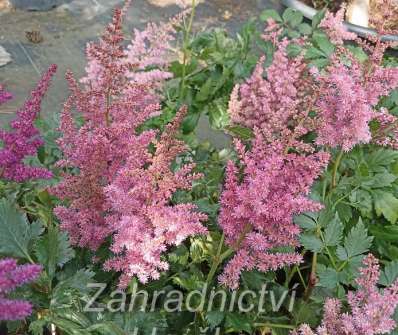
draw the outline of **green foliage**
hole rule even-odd
[[[141,290],[146,290],[151,300],[157,292],[164,292],[152,310],[140,310],[144,305],[143,298],[130,312],[85,312],[84,307],[97,290],[89,284],[102,282],[107,284],[93,304],[94,309],[118,303],[110,293],[117,289],[118,273],[103,272],[102,261],[110,256],[108,250],[110,242],[96,253],[71,247],[67,234],[60,229],[52,211],[58,201],[45,190],[49,183],[39,182],[18,184],[0,181],[0,255],[18,258],[22,262],[40,263],[43,267],[43,274],[37,282],[22,293],[34,303],[35,310],[28,322],[22,325],[8,324],[9,331],[16,334],[20,331],[37,335],[48,334],[52,326],[63,334],[88,335],[133,333],[139,328],[138,335],[152,335],[153,326],[157,328],[157,334],[212,334],[219,328],[222,334],[286,334],[300,324],[317,325],[322,315],[321,307],[326,296],[344,299],[347,290],[355,286],[354,281],[364,255],[371,251],[385,264],[380,280],[380,286],[388,286],[398,278],[398,151],[364,144],[343,155],[340,164],[333,169],[339,153],[332,151],[332,163],[313,187],[311,197],[325,206],[319,213],[308,213],[295,217],[295,222],[301,227],[300,250],[304,260],[302,264],[275,272],[264,273],[249,271],[243,273],[237,296],[247,289],[259,293],[265,285],[269,293],[263,303],[249,295],[241,302],[246,306],[253,304],[253,310],[246,313],[233,309],[221,309],[222,298],[215,298],[213,308],[209,310],[209,291],[203,311],[192,312],[185,307],[190,292],[208,287],[216,289],[227,296],[227,307],[231,302],[233,293],[218,284],[217,278],[225,261],[232,255],[218,226],[219,202],[227,160],[238,159],[229,145],[229,134],[248,142],[254,135],[250,129],[231,124],[227,111],[230,94],[235,85],[241,83],[251,74],[260,54],[267,54],[266,67],[272,60],[274,49],[272,43],[262,41],[259,25],[271,18],[282,24],[284,37],[291,38],[305,36],[311,44],[308,48],[291,42],[287,48],[289,58],[303,54],[309,65],[323,69],[336,48],[318,27],[326,11],[319,11],[310,24],[305,21],[301,13],[288,8],[282,15],[272,9],[263,11],[259,19],[248,22],[236,36],[231,36],[221,29],[210,29],[193,35],[184,28],[183,60],[175,60],[169,69],[174,75],[165,88],[162,115],[151,120],[144,127],[161,129],[173,118],[178,107],[187,104],[189,112],[182,126],[184,140],[191,149],[172,164],[175,169],[188,162],[196,163],[195,171],[204,176],[195,182],[192,192],[179,191],[174,194],[172,203],[194,202],[200,211],[208,215],[208,235],[193,238],[172,249],[165,256],[171,267],[155,281],[143,286],[133,279],[126,291],[127,303],[131,302],[134,284]],[[45,143],[38,156],[40,163],[52,169],[57,177],[59,171],[53,165],[62,157],[55,142],[59,135],[53,121],[39,120],[38,125],[45,138]],[[164,310],[165,295],[177,289],[183,294],[183,306],[180,312],[169,313]],[[222,136],[225,142],[217,148],[211,138],[202,141],[198,138],[204,120],[208,123],[212,135]],[[398,116],[398,90],[382,99],[379,104]],[[349,45],[348,49],[362,62],[367,61],[367,55],[359,46]],[[389,56],[385,61],[385,66],[397,66],[397,59]],[[311,284],[312,271],[318,280]],[[192,305],[199,305],[199,299],[195,298]]]

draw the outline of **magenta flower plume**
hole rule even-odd
[[[29,302],[21,300],[11,300],[7,298],[7,295],[16,289],[16,288],[28,283],[37,279],[43,269],[38,265],[18,265],[15,259],[2,259],[0,262],[0,320],[11,321],[23,319],[31,314],[32,310],[32,306]]]
[[[3,86],[1,84],[0,86],[0,105],[12,99],[12,94],[6,91],[5,90]]]
[[[321,209],[321,205],[307,198],[311,186],[315,179],[321,174],[329,159],[329,155],[323,152],[312,154],[307,156],[290,153],[285,153],[285,147],[279,142],[269,144],[264,141],[261,135],[257,132],[250,151],[246,151],[240,142],[236,140],[236,148],[240,156],[244,168],[243,177],[239,176],[239,169],[232,161],[228,164],[225,188],[222,194],[219,222],[226,237],[227,244],[236,250],[236,254],[228,264],[220,278],[221,282],[234,289],[238,287],[241,271],[256,269],[265,272],[301,262],[301,256],[293,251],[299,244],[297,239],[301,229],[293,223],[293,216],[306,211],[317,211]],[[291,247],[292,252],[288,253],[278,252],[277,248]]]
[[[322,335],[326,334],[333,335],[365,335],[387,334],[391,332],[396,326],[393,316],[398,303],[398,280],[389,287],[385,288],[383,292],[378,289],[377,285],[380,275],[379,262],[373,255],[369,254],[363,261],[363,266],[360,271],[360,275],[356,280],[359,289],[349,292],[347,296],[350,312],[343,313],[341,310],[341,302],[337,299],[327,299],[325,303],[324,312],[324,317],[321,325],[315,334],[306,324],[300,327],[298,333],[304,335]]]
[[[0,139],[3,143],[3,146],[0,150],[0,178],[20,182],[32,179],[47,179],[52,177],[52,173],[44,168],[28,166],[23,162],[25,158],[36,154],[39,147],[43,145],[43,141],[40,137],[39,132],[34,123],[40,112],[41,103],[45,94],[48,89],[52,77],[56,71],[56,65],[52,65],[40,80],[35,90],[31,93],[31,97],[27,100],[22,108],[17,111],[17,118],[10,123],[11,130],[8,131],[0,129]],[[3,96],[8,97],[3,92]]]
[[[174,138],[183,118],[186,114],[186,108],[180,111],[172,123],[168,125],[158,141],[155,141],[156,149],[155,154],[143,153],[142,157],[146,160],[138,160],[135,153],[129,157],[125,166],[119,172],[113,183],[106,190],[112,214],[107,217],[108,223],[115,233],[111,250],[117,255],[106,263],[106,268],[122,271],[123,275],[120,280],[120,286],[125,287],[130,281],[132,277],[137,276],[140,281],[144,283],[152,279],[158,279],[161,271],[168,270],[168,264],[161,258],[162,254],[169,246],[181,244],[187,237],[207,232],[200,222],[206,220],[207,216],[198,212],[196,206],[189,204],[172,205],[171,198],[174,192],[178,189],[190,190],[194,180],[202,176],[191,173],[194,164],[186,165],[174,172],[170,170],[170,166],[177,156],[186,150],[184,142]]]

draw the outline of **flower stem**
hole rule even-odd
[[[196,0],[192,0],[192,9],[187,28],[184,32],[183,47],[183,60],[182,77],[180,89],[181,96],[183,97],[185,96],[186,76],[187,65],[188,55],[188,49],[189,39],[192,29],[193,21],[195,16],[196,8]]]
[[[292,325],[279,324],[271,323],[256,323],[256,326],[264,328],[271,328],[288,329],[295,329],[296,327]]]
[[[332,182],[332,189],[334,189],[336,187],[337,183],[337,175],[338,169],[339,167],[344,153],[343,150],[341,150],[338,155],[336,159],[333,167]]]

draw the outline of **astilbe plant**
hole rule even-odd
[[[58,142],[66,158],[58,163],[67,171],[52,192],[68,202],[68,206],[59,206],[54,210],[61,223],[61,227],[69,232],[73,244],[95,250],[109,237],[114,236],[111,250],[117,255],[106,263],[106,268],[122,271],[120,285],[125,286],[130,278],[136,275],[142,282],[159,277],[159,271],[167,269],[167,264],[161,260],[161,255],[169,245],[178,244],[187,237],[205,231],[199,222],[206,216],[194,213],[195,206],[189,204],[170,206],[171,196],[176,189],[190,189],[192,181],[199,176],[189,175],[193,165],[187,165],[174,173],[170,170],[172,161],[184,150],[182,142],[172,139],[185,113],[180,111],[176,120],[157,141],[157,131],[149,130],[139,132],[138,128],[148,119],[160,113],[159,89],[170,74],[165,70],[169,43],[172,39],[173,27],[172,23],[157,27],[152,24],[143,32],[136,31],[131,44],[125,50],[122,45],[123,40],[122,25],[123,10],[116,9],[112,22],[98,43],[90,43],[87,49],[89,63],[83,89],[68,72],[67,77],[72,93],[62,113],[60,129],[64,136]],[[73,117],[73,105],[83,118],[84,124],[78,128]],[[156,153],[150,154],[149,144],[156,145]]]
[[[293,216],[306,211],[317,211],[322,207],[306,198],[314,181],[321,175],[329,160],[329,155],[323,147],[335,148],[347,151],[360,143],[369,143],[372,138],[369,123],[375,119],[381,120],[385,129],[386,117],[375,109],[381,96],[387,96],[398,84],[398,69],[382,67],[382,56],[390,43],[384,43],[378,38],[375,46],[361,40],[354,34],[346,32],[342,23],[343,11],[334,14],[327,13],[320,25],[335,45],[335,49],[326,67],[320,70],[310,65],[304,56],[304,51],[295,57],[288,56],[288,45],[293,42],[304,50],[311,45],[302,37],[289,40],[282,35],[283,30],[274,20],[269,19],[263,38],[274,44],[275,50],[271,65],[264,70],[264,58],[261,58],[251,77],[244,83],[235,87],[230,98],[229,112],[232,123],[251,128],[256,135],[248,150],[238,141],[236,147],[242,161],[243,177],[239,173],[239,169],[230,161],[227,171],[227,179],[221,202],[220,224],[227,237],[228,242],[237,252],[220,277],[221,281],[234,288],[238,286],[240,272],[245,269],[274,270],[285,265],[300,262],[297,254],[268,253],[278,247],[296,247],[299,230],[293,223]],[[362,63],[344,45],[345,40],[357,40],[369,53],[368,61]],[[395,141],[384,137],[378,143],[389,144]],[[313,133],[316,140],[309,140]]]
[[[206,233],[205,229],[200,222],[206,220],[206,215],[199,213],[193,204],[171,204],[171,197],[176,190],[190,190],[194,180],[200,177],[200,175],[191,173],[194,164],[188,164],[174,172],[170,168],[173,161],[186,150],[184,142],[174,138],[181,122],[186,113],[185,107],[177,115],[173,122],[167,126],[160,139],[154,142],[156,149],[152,155],[144,149],[138,156],[136,151],[132,152],[128,158],[125,165],[118,173],[112,184],[105,189],[111,208],[111,214],[107,216],[107,222],[115,233],[111,250],[117,255],[106,263],[106,268],[123,272],[120,282],[122,287],[127,285],[132,277],[136,276],[144,283],[151,279],[158,279],[161,271],[168,270],[168,264],[161,257],[168,246],[178,245],[189,236]]]
[[[52,65],[40,80],[36,88],[32,91],[31,96],[25,103],[23,107],[17,111],[16,118],[10,124],[11,130],[0,129],[0,141],[2,141],[2,148],[0,148],[0,178],[17,182],[21,182],[33,179],[47,179],[52,177],[52,173],[44,168],[25,165],[24,159],[30,156],[35,155],[39,147],[44,144],[38,129],[35,126],[35,121],[39,115],[43,98],[48,89],[52,77],[56,71],[56,65]],[[9,99],[10,95],[0,90],[0,101],[4,101]]]
[[[286,148],[280,141],[269,144],[265,142],[261,134],[257,132],[256,136],[252,143],[252,148],[246,152],[243,145],[237,140],[236,145],[243,168],[243,177],[240,176],[239,169],[233,162],[228,162],[226,183],[221,200],[221,209],[219,221],[226,237],[227,243],[236,250],[236,254],[228,264],[220,278],[221,282],[234,289],[238,287],[241,271],[257,269],[264,272],[275,270],[284,266],[301,263],[301,255],[294,252],[294,248],[298,246],[298,237],[300,230],[293,222],[293,216],[308,211],[319,211],[323,206],[307,198],[312,182],[321,174],[323,169],[327,164],[329,156],[323,152],[310,155],[299,155],[295,153],[286,153]],[[282,250],[286,247],[292,249],[289,253]]]
[[[307,198],[313,182],[319,177],[329,161],[329,154],[323,151],[315,152],[314,146],[302,141],[302,137],[311,131],[315,125],[309,115],[310,110],[309,105],[315,105],[310,95],[312,83],[305,74],[306,65],[302,56],[292,59],[288,57],[286,48],[288,44],[287,39],[277,42],[280,31],[273,21],[263,37],[275,43],[276,49],[273,62],[267,70],[263,69],[263,57],[259,62],[252,76],[243,85],[235,87],[229,105],[229,112],[232,122],[254,129],[255,136],[250,147],[247,151],[241,142],[236,141],[235,145],[242,163],[243,176],[233,162],[228,163],[226,184],[221,200],[220,224],[227,238],[227,243],[237,252],[220,277],[220,281],[232,288],[239,286],[240,271],[256,269],[265,272],[301,262],[301,256],[293,251],[298,245],[299,228],[293,223],[293,216],[308,211],[318,211],[323,206]],[[285,248],[291,249],[287,253],[277,251]]]
[[[18,265],[15,259],[8,258],[0,260],[0,320],[10,321],[23,319],[31,314],[32,310],[32,306],[30,302],[23,300],[8,299],[7,295],[19,287],[37,279],[42,270],[41,266],[33,264],[23,265]]]
[[[349,311],[345,312],[342,311],[342,304],[340,300],[328,298],[325,303],[323,321],[315,334],[308,325],[303,325],[293,334],[310,335],[363,335],[388,334],[396,327],[396,323],[393,318],[394,313],[398,303],[398,280],[393,283],[390,287],[385,288],[383,292],[379,291],[378,284],[380,273],[378,260],[370,253],[363,261],[363,266],[360,270],[360,274],[356,281],[358,287],[356,291],[350,291],[347,296]]]

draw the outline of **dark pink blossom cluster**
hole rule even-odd
[[[13,97],[11,93],[7,92],[1,84],[0,87],[0,105],[8,101]]]
[[[0,129],[0,139],[3,143],[0,149],[0,178],[20,182],[32,179],[47,179],[52,177],[52,173],[46,169],[38,167],[29,166],[24,163],[25,158],[36,154],[39,147],[43,145],[43,141],[40,137],[40,134],[34,123],[40,112],[42,99],[47,91],[52,77],[56,71],[56,65],[52,65],[40,80],[35,90],[31,92],[31,97],[27,100],[22,108],[17,111],[17,116],[10,124],[11,130]],[[9,99],[9,95],[3,92],[0,96],[0,99]]]
[[[159,90],[164,82],[170,75],[167,71],[167,54],[174,32],[172,23],[160,27],[151,24],[144,32],[135,31],[134,37],[128,48],[123,48],[122,19],[124,10],[117,9],[111,23],[98,43],[90,43],[87,49],[88,60],[87,75],[83,80],[85,87],[81,88],[69,72],[67,76],[72,93],[65,105],[61,118],[61,131],[64,135],[58,142],[66,158],[58,163],[67,171],[61,183],[54,188],[53,192],[69,204],[54,209],[62,227],[69,232],[73,244],[95,250],[108,238],[113,238],[111,249],[115,254],[114,258],[106,262],[106,268],[123,272],[120,282],[125,287],[133,276],[137,276],[142,282],[159,277],[159,272],[168,268],[161,256],[168,246],[178,244],[188,237],[205,231],[200,222],[206,216],[196,213],[194,205],[188,204],[172,206],[171,198],[176,189],[190,189],[192,181],[198,177],[190,173],[194,165],[189,164],[174,173],[171,169],[172,162],[186,149],[181,142],[174,139],[185,111],[180,112],[174,122],[158,140],[159,134],[152,130],[138,131],[145,121],[161,112]],[[74,122],[73,111],[74,106],[85,123],[80,127]],[[149,149],[150,144],[155,147],[154,155]]]
[[[305,335],[365,335],[388,334],[396,327],[396,323],[393,318],[394,313],[398,303],[398,280],[382,292],[377,287],[380,275],[379,262],[373,255],[369,254],[364,260],[359,277],[355,280],[359,288],[355,291],[350,291],[347,296],[348,304],[350,308],[350,312],[342,312],[342,303],[337,299],[327,299],[325,303],[324,312],[324,317],[321,325],[317,330],[317,332],[313,332],[308,325],[302,325],[296,334]]]
[[[298,240],[300,229],[293,223],[293,216],[308,211],[319,211],[323,206],[307,198],[313,182],[322,172],[329,160],[329,155],[324,152],[302,155],[294,153],[287,153],[285,143],[275,141],[271,144],[264,141],[262,134],[258,130],[250,150],[246,150],[241,142],[236,141],[236,146],[243,169],[243,177],[239,172],[240,168],[230,161],[227,168],[227,178],[221,200],[221,209],[219,222],[226,236],[227,243],[236,250],[236,254],[228,264],[220,278],[221,282],[234,289],[238,287],[241,271],[256,269],[265,272],[301,262],[301,255],[294,252],[294,248],[299,245]],[[291,248],[292,252],[284,253],[277,250],[286,247]]]
[[[6,296],[17,288],[38,278],[42,270],[41,266],[37,265],[18,265],[15,259],[2,259],[0,262],[0,320],[10,321],[23,319],[31,314],[32,310],[32,305],[28,301],[20,300],[11,300]]]

